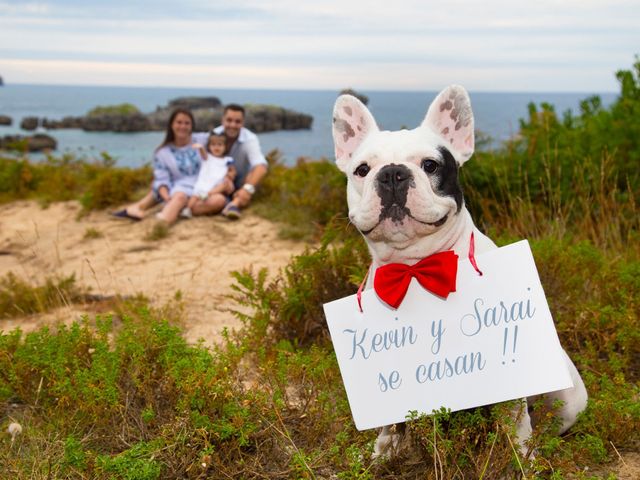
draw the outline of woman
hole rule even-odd
[[[158,219],[169,224],[174,223],[182,209],[186,206],[189,198],[192,194],[201,164],[201,159],[199,151],[192,147],[193,142],[202,143],[208,138],[206,133],[193,134],[194,120],[192,113],[187,109],[177,108],[170,116],[164,140],[155,152],[153,165],[154,169],[154,177],[152,185],[152,191],[139,201],[113,214],[116,216],[140,221],[145,215],[147,210],[160,201],[165,203],[162,209],[157,215]]]

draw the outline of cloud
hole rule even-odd
[[[371,90],[388,90],[391,83],[393,89],[406,90],[437,90],[451,83],[461,83],[471,90],[496,91],[496,83],[502,84],[501,91],[579,91],[595,93],[601,91],[599,84],[613,78],[613,74],[596,67],[585,67],[577,68],[561,66],[543,70],[536,67],[525,67],[517,70],[510,67],[456,66],[446,69],[431,63],[365,63],[355,69],[350,65],[288,65],[266,68],[249,63],[243,64],[206,64],[134,63],[116,62],[0,59],[0,69],[10,76],[25,72],[24,83],[32,83],[31,78],[46,78],[49,84],[69,84],[173,86],[216,88],[336,89],[350,86]],[[579,83],[573,82],[572,75],[577,74],[586,80]],[[533,83],[537,88],[530,88]]]
[[[50,13],[49,5],[45,3],[33,2],[14,2],[0,1],[0,14],[12,16],[18,16],[22,15],[31,16],[43,16]]]
[[[230,19],[248,19],[255,16],[263,17],[268,13],[261,5],[243,6],[238,2],[228,3],[191,0],[183,0],[179,2],[171,0],[138,0],[134,2],[119,0],[112,0],[108,2],[92,3],[82,0],[63,0],[36,2],[24,2],[20,0],[2,0],[0,4],[0,12],[14,16],[34,19],[47,17],[62,20],[83,20],[102,19],[106,20],[139,19],[153,20],[158,19],[170,19],[194,20],[206,18],[224,21]]]
[[[387,1],[351,1],[327,0],[320,2],[238,0],[225,4],[200,0],[177,2],[165,0],[128,2],[116,0],[95,5],[78,0],[23,3],[13,0],[0,1],[0,65],[9,77],[3,62],[18,60],[63,65],[91,64],[122,65],[142,71],[161,67],[196,69],[192,79],[164,73],[181,84],[209,79],[210,86],[245,84],[257,89],[262,86],[257,70],[271,87],[288,88],[294,80],[302,79],[299,86],[332,85],[367,71],[367,79],[384,89],[405,88],[414,82],[405,79],[432,68],[429,77],[475,73],[476,85],[488,85],[485,72],[493,72],[493,90],[513,88],[506,78],[517,78],[524,89],[555,88],[591,89],[597,80],[601,91],[616,89],[612,71],[629,66],[640,42],[640,1],[616,0],[607,3],[594,0],[541,0],[535,3],[489,0],[481,3],[457,0],[442,2],[405,0]],[[146,75],[110,77],[119,84],[126,81],[154,81]],[[96,77],[78,70],[76,83],[94,82]],[[12,62],[15,81],[23,81],[28,76]],[[198,73],[218,66],[215,78]],[[50,78],[29,74],[30,80],[45,83]],[[528,88],[521,72],[527,71],[530,80]],[[585,72],[602,72],[598,75],[584,78]]]

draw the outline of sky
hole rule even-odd
[[[97,2],[89,0],[0,0],[0,74],[6,83],[282,89],[318,89],[333,90],[348,87],[364,90],[436,90],[455,82],[475,91],[570,92],[606,93],[619,91],[614,71],[631,68],[640,49],[640,0],[481,0],[474,1],[390,0],[321,0],[309,3],[302,0],[173,0],[112,0]]]

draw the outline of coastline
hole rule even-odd
[[[311,115],[314,119],[311,130],[281,131],[258,134],[264,153],[278,148],[286,165],[294,165],[299,157],[318,159],[333,158],[331,126],[332,109],[339,90],[286,90],[167,88],[163,87],[149,88],[93,86],[29,85],[12,85],[0,89],[0,113],[13,117],[13,126],[0,128],[0,134],[26,134],[19,127],[20,121],[27,116],[55,118],[83,115],[97,105],[113,105],[131,103],[143,112],[152,111],[172,98],[193,95],[217,95],[222,103],[257,104],[272,104]],[[538,92],[469,92],[478,130],[493,140],[496,147],[519,131],[519,119],[527,117],[527,104],[546,102],[554,105],[559,114],[570,108],[575,112],[579,111],[579,104],[593,92],[542,93]],[[52,135],[58,140],[58,149],[54,154],[73,153],[91,158],[105,151],[115,158],[119,166],[137,167],[151,161],[153,151],[162,140],[162,134],[157,132],[123,133],[97,132],[85,132],[81,130],[39,130]],[[437,92],[429,91],[364,91],[382,130],[394,130],[405,127],[414,128],[420,124],[426,112],[426,107]],[[617,95],[613,93],[601,92],[602,101],[605,106],[613,102]]]

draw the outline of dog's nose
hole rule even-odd
[[[378,172],[377,179],[378,183],[387,188],[393,190],[403,186],[412,178],[411,172],[406,166],[402,165],[391,164],[384,167]]]
[[[389,218],[396,222],[402,222],[405,216],[410,213],[406,205],[409,189],[413,183],[413,176],[409,168],[404,165],[390,164],[380,169],[376,177],[376,190],[381,201],[380,221]]]

